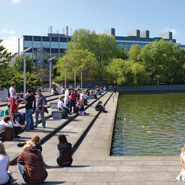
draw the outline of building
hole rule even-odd
[[[59,31],[55,32],[57,33],[52,33],[52,27],[48,28],[48,34],[42,36],[24,35],[18,39],[18,52],[19,54],[25,49],[29,47],[33,47],[28,51],[25,54],[30,55],[30,57],[33,57],[33,61],[36,63],[45,63],[42,61],[46,61],[49,57],[54,56],[60,57],[64,55],[65,51],[67,48],[67,42],[71,41],[71,36],[69,36],[68,32],[68,26],[66,26],[63,30],[63,34],[59,34]],[[114,36],[118,44],[124,47],[125,51],[129,51],[132,45],[135,44],[139,44],[142,48],[147,44],[149,44],[156,40],[164,39],[166,41],[170,41],[172,40],[174,44],[178,44],[185,49],[185,45],[181,45],[181,44],[176,42],[176,40],[172,38],[172,32],[161,33],[158,37],[150,38],[149,34],[150,34],[148,30],[140,31],[141,30],[136,30],[128,32],[127,36],[116,36],[115,33],[115,28],[111,28],[109,29],[104,31],[105,34]],[[41,68],[43,67],[42,65]]]
[[[24,35],[18,39],[18,54],[20,54],[23,50],[27,48],[32,47],[30,50],[25,53],[26,54],[31,56],[29,57],[33,57],[33,61],[36,62],[40,61],[41,63],[45,60],[52,56],[56,56],[58,57],[63,56],[65,51],[67,48],[67,41],[68,43],[71,39],[71,36],[68,35],[68,26],[66,26],[63,30],[63,34],[59,34],[59,31],[55,32],[57,33],[52,33],[52,27],[48,28],[48,34],[42,36]]]
[[[147,30],[142,31],[138,30],[131,31],[127,33],[127,36],[116,36],[115,33],[115,28],[111,28],[103,32],[108,35],[113,35],[115,38],[117,43],[122,46],[124,47],[125,51],[129,51],[132,45],[135,44],[139,44],[141,47],[142,48],[147,44],[149,44],[156,40],[164,39],[166,41],[170,41],[172,40],[174,44],[179,44],[181,48],[182,47],[185,48],[185,45],[181,45],[180,43],[176,43],[176,40],[172,38],[172,32],[167,32],[159,34],[159,36],[158,37],[150,38],[149,33],[149,31]]]

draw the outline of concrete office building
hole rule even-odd
[[[18,54],[20,54],[23,50],[27,48],[31,47],[33,48],[26,52],[26,54],[33,58],[34,61],[39,60],[45,60],[49,58],[51,56],[63,56],[65,51],[67,48],[67,41],[68,43],[71,39],[71,36],[69,36],[68,31],[68,26],[66,26],[63,30],[63,34],[59,34],[59,31],[55,32],[57,33],[52,33],[52,25],[49,30],[49,28],[48,27],[48,32],[46,35],[42,36],[24,35],[18,39]],[[38,55],[42,55],[42,59],[38,58]],[[39,52],[40,54],[37,53]],[[42,54],[41,52],[42,50]]]
[[[63,34],[59,34],[59,31],[55,32],[57,33],[52,33],[52,27],[48,28],[48,34],[41,36],[24,35],[18,39],[18,52],[19,54],[25,49],[29,47],[33,47],[25,54],[31,55],[29,56],[33,57],[33,61],[36,62],[40,61],[41,62],[48,59],[51,56],[63,56],[67,47],[67,42],[71,41],[71,36],[69,36],[68,32],[68,26],[66,26],[63,30]],[[150,38],[148,29],[144,31],[136,30],[128,32],[127,36],[116,36],[115,33],[115,29],[111,28],[103,32],[108,35],[113,35],[116,39],[117,43],[125,48],[125,51],[129,51],[132,45],[135,44],[139,44],[142,48],[147,44],[149,44],[156,40],[165,39],[163,40],[168,41],[172,40],[174,44],[178,44],[185,49],[185,45],[181,45],[180,43],[176,43],[176,40],[172,38],[172,32],[161,33],[158,37]],[[40,53],[40,57],[39,55],[38,53]]]
[[[135,44],[139,44],[141,47],[142,48],[147,44],[149,44],[156,40],[164,39],[166,41],[170,41],[172,40],[174,44],[179,44],[181,48],[182,47],[185,48],[185,45],[181,45],[180,43],[176,43],[176,40],[172,38],[172,32],[167,32],[159,34],[159,36],[158,37],[150,38],[149,33],[149,31],[147,30],[142,31],[138,30],[134,30],[127,33],[127,36],[116,36],[115,33],[115,28],[111,28],[104,31],[104,33],[108,35],[113,35],[115,38],[117,43],[125,48],[125,51],[129,51],[132,45]]]

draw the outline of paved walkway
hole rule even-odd
[[[123,157],[112,157],[108,155],[112,126],[114,119],[117,103],[115,96],[113,101],[113,95],[106,105],[109,114],[101,113],[76,151],[73,156],[74,161],[71,167],[65,168],[59,168],[56,163],[57,146],[57,137],[59,133],[63,133],[67,135],[68,141],[74,144],[76,139],[80,136],[77,134],[82,132],[83,127],[87,128],[83,117],[79,117],[77,118],[43,145],[43,153],[44,159],[47,164],[48,178],[44,184],[55,185],[63,184],[68,185],[139,185],[166,185],[183,184],[183,182],[176,181],[175,177],[179,174],[181,167],[179,156],[171,156],[161,157],[153,156],[149,157],[145,156],[139,156],[133,157],[129,156]],[[17,166],[12,166],[9,168],[13,171],[13,175],[17,180],[19,182],[23,182],[22,178],[18,171]],[[87,119],[92,115],[88,115]],[[90,107],[88,111],[90,111]]]

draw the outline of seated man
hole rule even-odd
[[[5,141],[9,141],[13,139],[13,125],[11,124],[9,124],[10,118],[9,116],[5,116],[4,118],[0,123],[0,136],[4,142],[5,139]]]
[[[105,113],[109,112],[107,111],[106,111],[104,106],[102,105],[102,101],[99,101],[97,105],[95,106],[95,110],[98,111],[103,111]]]

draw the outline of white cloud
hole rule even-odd
[[[179,34],[177,30],[175,28],[165,27],[165,32],[169,31],[173,33],[174,36],[177,36]]]
[[[8,49],[8,51],[14,54],[14,53],[18,52],[18,38],[14,36],[11,36],[13,37],[9,37],[8,39],[3,40],[1,44],[7,49]]]
[[[9,31],[5,29],[1,30],[1,33],[14,34],[14,32],[13,31]]]
[[[21,0],[12,0],[12,4],[16,4],[21,2]]]

